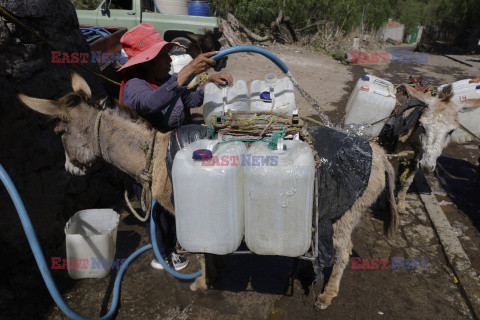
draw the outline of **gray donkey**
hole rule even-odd
[[[403,185],[398,195],[398,207],[402,210],[405,206],[405,199],[407,191],[413,180],[416,172],[419,168],[422,172],[430,174],[435,170],[437,160],[449,142],[451,134],[459,127],[458,113],[471,110],[480,106],[480,99],[474,99],[462,101],[452,101],[453,92],[452,85],[445,86],[435,98],[429,94],[423,93],[408,85],[404,84],[407,91],[410,96],[419,100],[428,106],[423,111],[418,121],[410,131],[404,136],[400,137],[400,141],[395,151],[398,152],[406,149],[411,150],[416,150],[416,156],[413,160]]]
[[[140,146],[148,144],[152,136],[152,128],[147,122],[131,112],[127,107],[117,106],[116,108],[103,110],[101,124],[97,125],[101,108],[99,102],[92,100],[90,87],[80,75],[71,72],[73,91],[56,101],[33,98],[19,93],[18,98],[28,107],[38,112],[61,119],[54,131],[60,135],[64,146],[66,158],[65,167],[67,171],[75,175],[85,174],[87,170],[97,159],[101,158],[117,167],[137,180],[141,182],[141,173],[146,164],[146,156]],[[371,172],[366,189],[349,210],[333,223],[334,232],[333,241],[335,252],[333,271],[325,290],[317,299],[317,306],[323,309],[330,305],[332,299],[338,295],[340,281],[352,250],[351,234],[365,212],[376,200],[385,188],[389,189],[390,211],[386,222],[385,231],[390,234],[396,229],[398,219],[393,191],[394,187],[394,172],[382,148],[374,143],[370,143],[372,150],[372,159]],[[153,169],[152,196],[166,209],[174,215],[174,207],[171,202],[172,184],[168,175],[165,161],[170,133],[156,132],[153,156]],[[204,273],[192,283],[191,290],[206,289],[217,273],[215,269],[216,263],[206,265],[204,256],[198,256]]]

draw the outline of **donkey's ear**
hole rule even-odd
[[[221,38],[223,36],[223,32],[221,31],[217,28],[215,29],[213,34],[215,39],[217,40]]]
[[[456,108],[458,112],[466,112],[476,108],[480,107],[480,99],[468,99],[470,100],[459,101],[455,103]]]
[[[410,86],[406,84],[403,84],[403,85],[410,96],[419,100],[427,105],[427,106],[433,103],[434,99],[431,95],[421,92]]]
[[[82,77],[76,72],[72,70],[67,71],[69,72],[71,79],[71,84],[74,92],[77,93],[83,92],[85,94],[89,97],[91,97],[91,90],[89,86],[83,77]]]
[[[25,95],[20,92],[17,96],[20,101],[25,105],[31,109],[46,115],[62,118],[65,118],[66,112],[59,102],[53,100],[33,98]]]

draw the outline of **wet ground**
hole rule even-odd
[[[134,262],[128,270],[122,284],[121,300],[116,319],[386,319],[473,319],[449,268],[434,230],[419,198],[412,189],[408,197],[407,211],[400,216],[400,229],[391,240],[383,236],[381,210],[376,209],[364,215],[353,236],[355,258],[368,259],[377,258],[390,260],[388,269],[354,269],[348,265],[341,283],[339,295],[327,310],[319,310],[314,307],[315,296],[321,292],[321,284],[312,285],[309,264],[303,261],[295,270],[293,258],[258,256],[228,256],[218,289],[193,293],[189,288],[190,282],[182,282],[163,272],[150,267],[151,253],[146,253]],[[428,80],[437,85],[478,75],[478,68],[471,68],[441,56],[429,56],[428,63],[421,65],[391,64],[351,65],[347,66],[313,50],[299,47],[272,45],[266,48],[278,55],[289,67],[299,83],[324,106],[335,124],[341,123],[347,98],[360,75],[371,73],[396,83],[406,82],[410,74],[423,74]],[[449,145],[440,161],[441,166],[429,181],[439,201],[445,200],[443,208],[476,269],[480,273],[478,249],[480,245],[480,184],[474,177],[479,153],[478,144]],[[48,295],[37,270],[31,266],[17,266],[23,272],[14,282],[20,287],[30,289],[1,299],[0,309],[12,319],[66,319]],[[115,270],[106,279],[74,281],[68,278],[65,270],[54,270],[53,274],[67,303],[76,311],[86,316],[95,317],[105,314],[111,297]],[[123,214],[118,236],[117,257],[124,258],[148,242],[144,227],[125,211],[120,203],[116,209]],[[278,72],[275,66],[259,55],[240,54],[230,57],[229,68],[235,78],[248,80],[261,79],[269,72]],[[412,259],[419,262],[416,268],[392,268],[392,258],[401,259]],[[301,115],[316,115],[302,98],[297,98]],[[195,256],[190,255],[191,263],[185,272],[192,272],[200,268]],[[293,291],[285,294],[292,272],[294,276]],[[65,248],[59,248],[49,256],[65,256]],[[23,300],[22,308],[10,302]]]

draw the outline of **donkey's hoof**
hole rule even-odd
[[[197,279],[196,281],[192,283],[190,287],[191,291],[203,290],[207,290],[208,288],[204,281],[200,281]]]
[[[332,297],[329,296],[325,294],[321,294],[318,298],[315,304],[316,307],[322,309],[322,310],[327,308],[327,307],[331,305],[331,303]]]
[[[190,290],[192,291],[196,291],[198,290],[198,286],[196,282],[193,282],[190,286]]]

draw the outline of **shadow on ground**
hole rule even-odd
[[[480,231],[480,182],[477,178],[477,172],[478,168],[471,163],[461,159],[456,159],[444,156],[441,156],[437,162],[437,168],[436,175],[440,182],[442,187],[447,193],[449,197],[459,209],[463,211],[468,217],[477,230]]]

